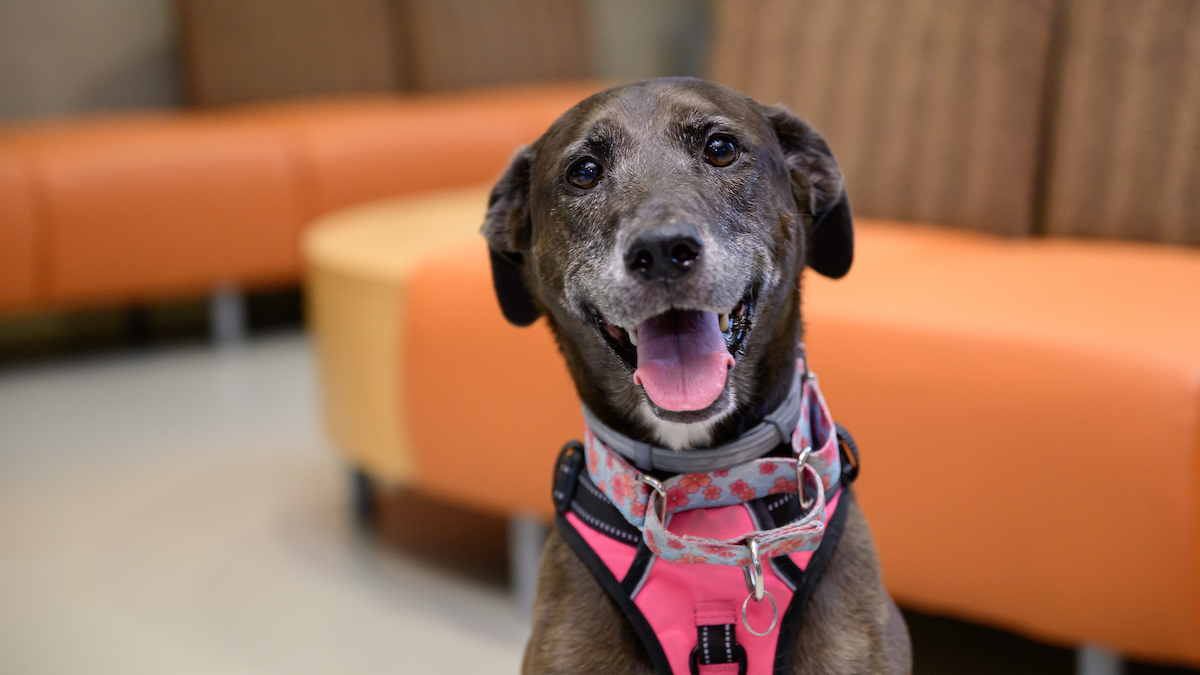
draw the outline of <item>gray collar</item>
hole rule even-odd
[[[613,430],[600,421],[586,406],[582,407],[586,425],[604,445],[633,462],[640,471],[660,470],[675,473],[701,473],[726,469],[760,458],[782,443],[790,442],[799,421],[801,410],[801,372],[798,368],[793,384],[786,399],[760,423],[733,441],[713,448],[693,450],[672,450],[632,439]]]

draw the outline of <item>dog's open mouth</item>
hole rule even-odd
[[[609,346],[631,370],[636,384],[641,385],[653,404],[665,410],[679,412],[703,410],[715,402],[725,388],[728,370],[741,355],[752,323],[754,305],[749,293],[729,314],[674,309],[647,319],[636,326],[624,327],[608,323],[597,311],[593,313],[598,329]]]

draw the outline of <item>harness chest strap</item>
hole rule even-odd
[[[840,535],[851,494],[841,488],[858,473],[857,451],[843,430],[836,431],[813,376],[803,378],[801,411],[792,434],[793,457],[757,459],[726,469],[664,477],[660,491],[646,486],[650,476],[637,470],[588,430],[584,444],[568,444],[556,468],[554,491],[559,532],[625,614],[642,641],[658,673],[783,673],[803,608]],[[766,564],[757,581],[785,611],[777,631],[767,602],[749,604],[750,624],[746,620],[748,567],[752,562],[747,541],[752,538]],[[735,623],[738,603],[743,605],[742,621]]]

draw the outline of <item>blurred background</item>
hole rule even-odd
[[[514,153],[578,100],[611,84],[673,74],[706,77],[798,112],[826,137],[846,174],[859,236],[855,270],[842,282],[805,277],[806,342],[835,416],[856,434],[865,464],[857,490],[877,541],[886,583],[909,619],[917,673],[1185,673],[1200,665],[1200,119],[1200,0],[6,0],[0,4],[0,671],[7,673],[146,673],[517,672],[526,635],[537,554],[550,520],[549,473],[560,444],[583,433],[576,397],[545,325],[518,331],[496,312],[479,228],[489,187]]]

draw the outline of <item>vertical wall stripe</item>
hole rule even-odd
[[[1200,3],[1189,3],[1189,13],[1185,20],[1185,31],[1183,60],[1185,71],[1178,97],[1179,101],[1172,124],[1175,131],[1173,141],[1168,144],[1168,156],[1165,165],[1164,206],[1162,240],[1197,244],[1200,213],[1200,121]],[[1189,226],[1191,230],[1190,239],[1188,233]]]
[[[525,81],[580,78],[592,73],[583,0],[393,0],[403,4],[407,22],[399,31],[409,44],[413,84],[418,90],[437,90]]]
[[[782,102],[810,122],[829,141],[845,173],[854,210],[864,215],[942,223],[1014,235],[1031,232],[1034,184],[1038,163],[1038,146],[1054,0],[718,0],[712,62],[713,78],[768,103]]]
[[[1200,0],[1068,0],[1064,67],[1052,144],[1045,212],[1046,231],[1051,234],[1134,239],[1200,245],[1200,93]]]

